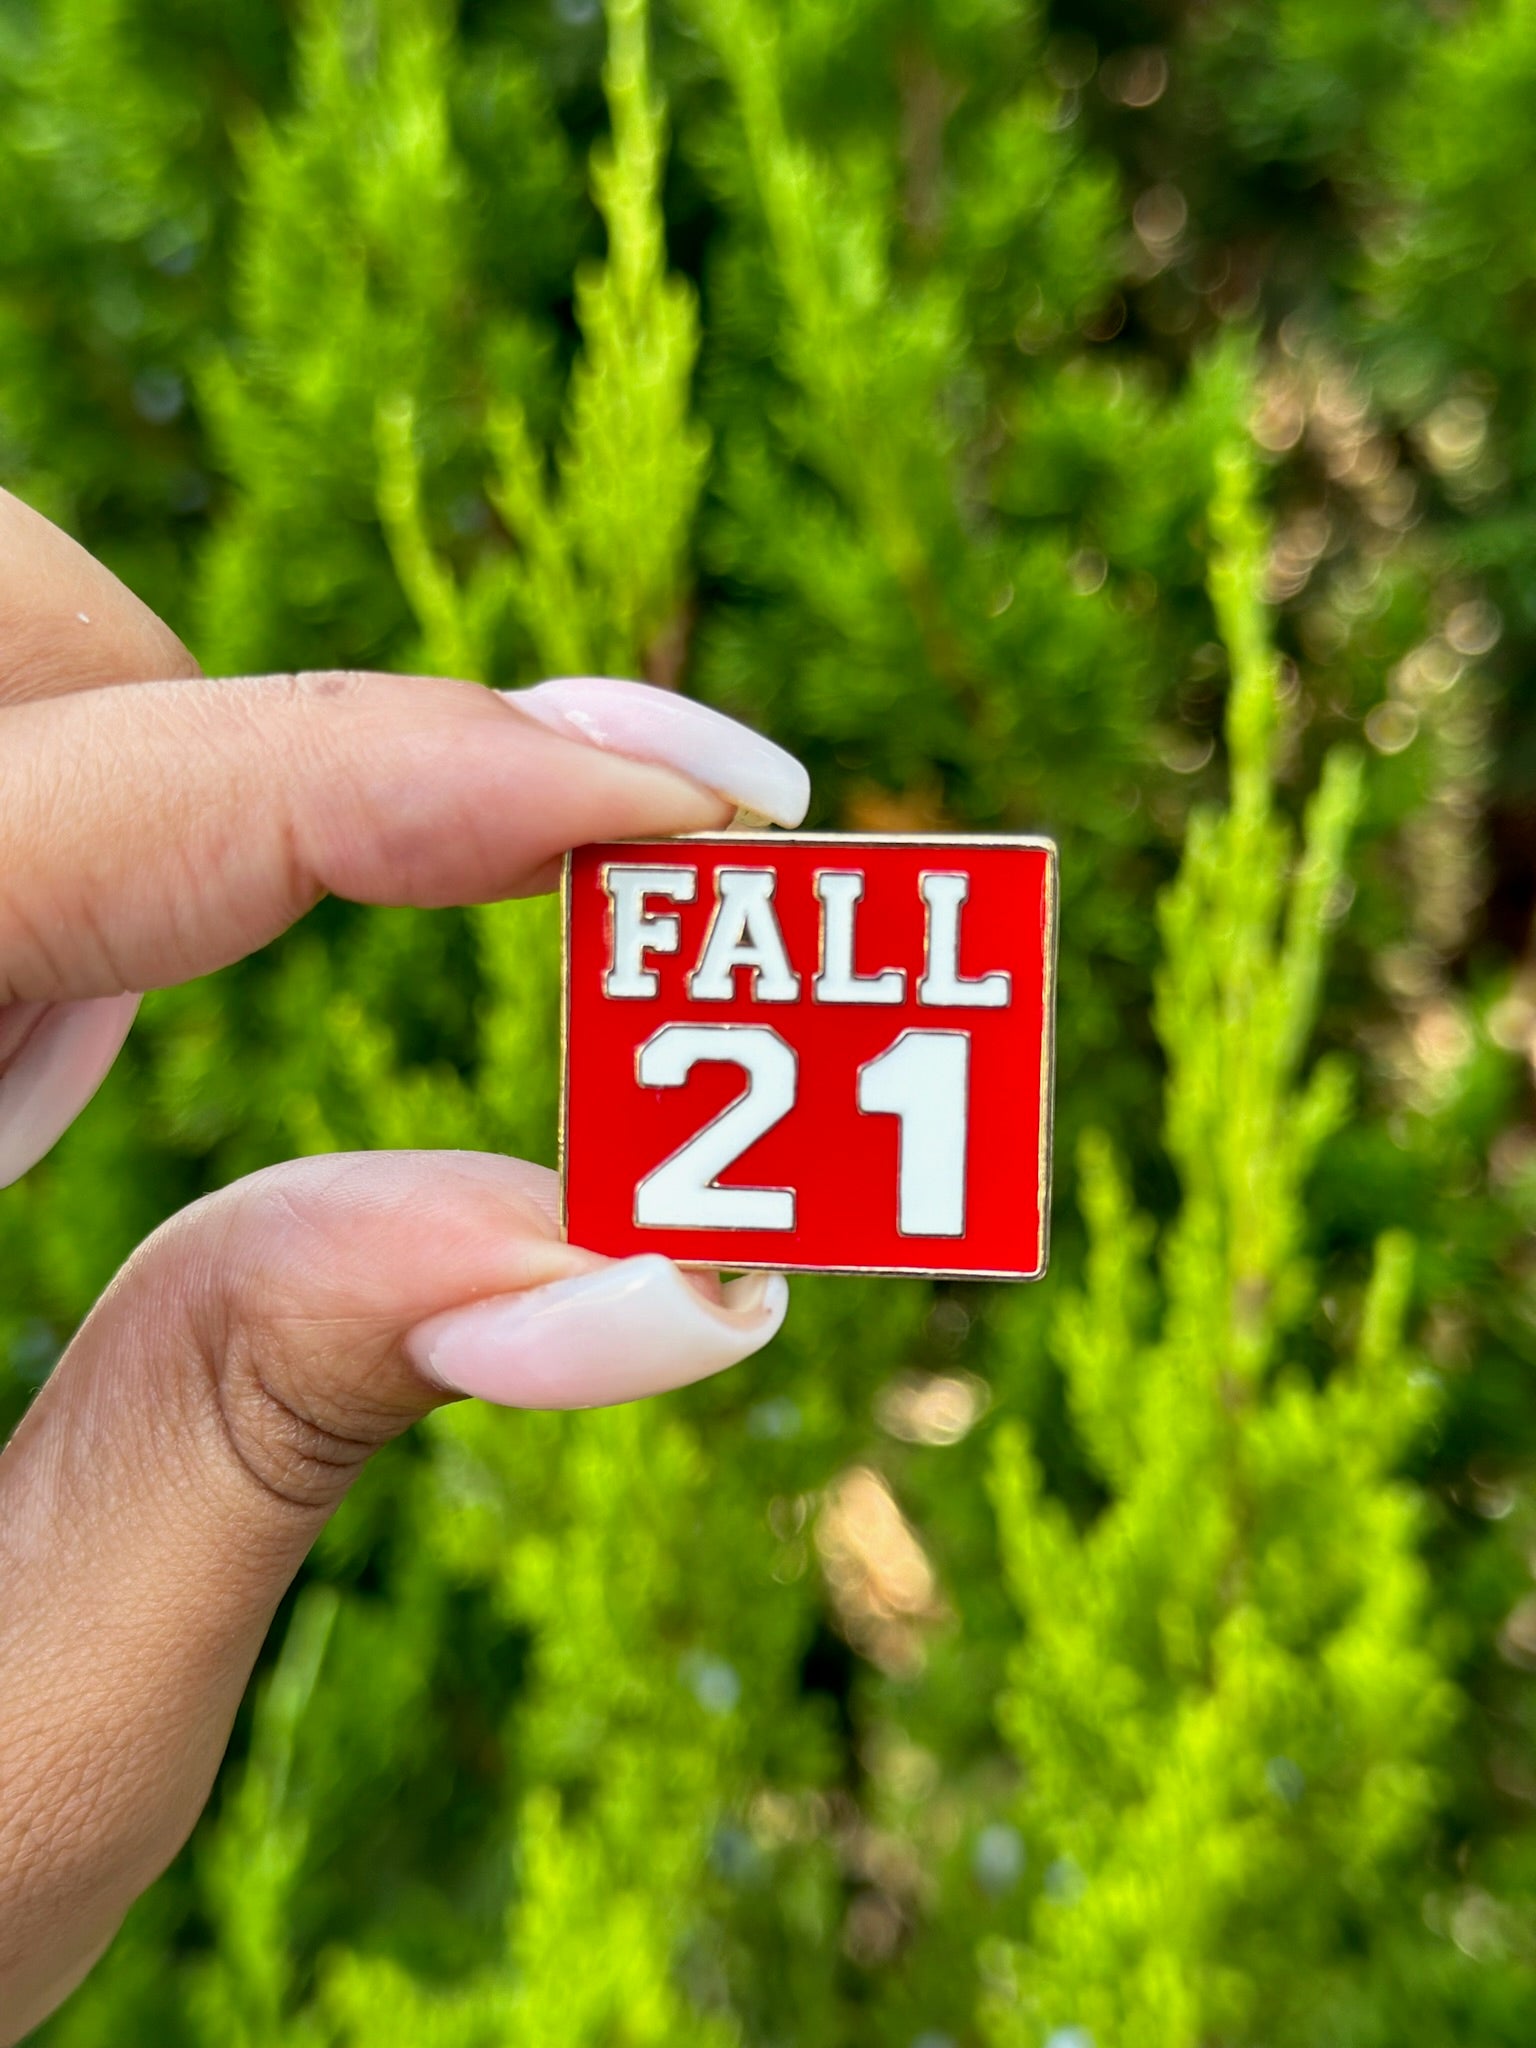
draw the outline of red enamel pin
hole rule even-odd
[[[689,1266],[1029,1280],[1044,1275],[1048,1243],[1057,880],[1056,848],[1046,839],[741,833],[582,847],[566,859],[562,1187],[567,1236],[611,1256],[659,1251]]]

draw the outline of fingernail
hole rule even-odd
[[[132,994],[60,1004],[43,1016],[0,1077],[0,1189],[16,1181],[49,1150],[93,1096],[112,1065],[130,1029],[140,998]]]
[[[791,828],[803,821],[809,802],[809,774],[797,759],[762,735],[701,703],[660,688],[625,680],[584,677],[554,679],[524,690],[501,693],[515,708],[565,737],[578,737],[597,747],[636,759],[672,767],[767,821]]]
[[[448,1311],[416,1327],[405,1339],[406,1354],[424,1376],[453,1391],[508,1406],[542,1409],[578,1409],[621,1403],[694,1382],[739,1362],[769,1342],[783,1323],[788,1301],[787,1282],[779,1274],[751,1274],[725,1286],[723,1307],[709,1304],[672,1262],[657,1253],[624,1259],[590,1273]]]

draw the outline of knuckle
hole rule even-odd
[[[264,1492],[292,1508],[326,1511],[337,1504],[368,1457],[402,1426],[395,1418],[372,1412],[364,1399],[349,1394],[344,1399],[303,1388],[302,1354],[312,1346],[312,1333],[246,1316],[235,1310],[216,1319],[223,1328],[214,1348],[202,1347],[217,1420],[227,1451]]]
[[[365,671],[329,670],[301,671],[285,678],[297,696],[316,699],[332,699],[340,697],[357,697],[363,695],[373,680]]]
[[[237,1238],[265,1247],[265,1255],[253,1265],[233,1241],[197,1261],[205,1276],[189,1303],[188,1324],[196,1361],[192,1379],[224,1451],[264,1493],[292,1508],[326,1512],[337,1504],[369,1455],[407,1427],[412,1416],[370,1396],[368,1382],[382,1345],[377,1334],[347,1319],[331,1320],[305,1304],[305,1274],[324,1258],[323,1229],[277,1173],[239,1187]]]

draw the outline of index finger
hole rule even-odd
[[[475,685],[430,678],[330,672],[308,676],[150,683],[77,694],[0,711],[0,1001],[66,1001],[168,985],[228,964],[274,937],[327,892],[368,903],[432,907],[509,897],[553,886],[560,854],[575,844],[719,828],[741,804],[794,824],[803,813],[808,785],[799,763],[734,720],[647,686],[577,678],[506,697]]]

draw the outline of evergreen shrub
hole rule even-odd
[[[7,0],[0,7],[0,475],[106,558],[219,671],[362,664],[517,683],[598,670],[692,691],[775,734],[810,764],[818,827],[1053,831],[1063,847],[1056,1243],[1051,1276],[1032,1290],[803,1279],[773,1350],[723,1379],[641,1406],[575,1417],[449,1408],[370,1467],[283,1607],[205,1821],[85,1986],[37,2037],[51,2048],[844,2048],[1308,2048],[1528,2042],[1536,1984],[1536,1594],[1532,1594],[1536,975],[1523,961],[1534,886],[1536,384],[1528,354],[1536,34],[1517,5],[925,0]],[[115,1077],[54,1155],[0,1200],[0,1427],[12,1423],[114,1266],[171,1209],[273,1158],[337,1148],[458,1144],[553,1158],[558,939],[547,902],[430,915],[327,904],[261,957],[151,1000]]]

